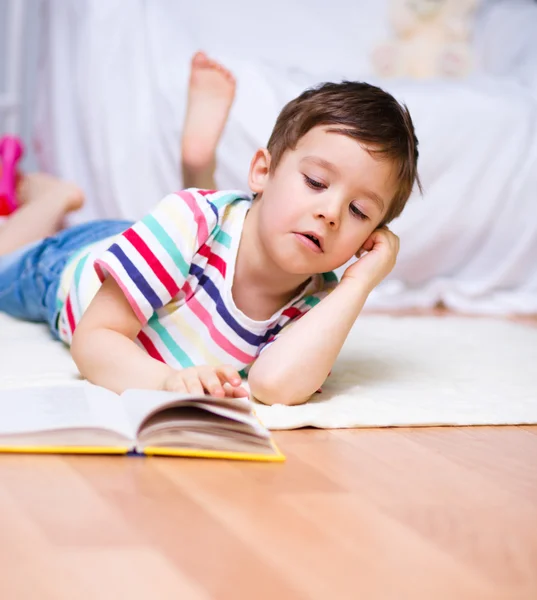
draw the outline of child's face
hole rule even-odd
[[[328,132],[329,127],[321,126],[312,129],[300,140],[295,150],[285,152],[274,173],[269,174],[261,168],[256,179],[256,161],[268,160],[268,155],[257,154],[252,163],[250,181],[253,191],[261,193],[258,218],[260,242],[271,259],[286,272],[296,274],[309,274],[325,272],[340,267],[355,255],[370,235],[380,224],[396,191],[393,162],[369,153],[354,139],[339,133]],[[307,237],[316,236],[318,243]]]

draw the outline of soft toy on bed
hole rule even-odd
[[[390,0],[390,22],[395,34],[395,39],[381,45],[373,52],[373,63],[377,74],[383,77],[406,77],[422,79],[438,77],[457,78],[468,74],[472,63],[470,45],[471,19],[480,0]]]

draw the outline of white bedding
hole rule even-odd
[[[289,429],[310,425],[321,428],[346,428],[360,426],[524,424],[537,422],[537,329],[507,322],[485,319],[443,318],[395,318],[383,316],[362,316],[355,325],[322,393],[305,405],[292,407],[277,405],[256,407],[261,418],[271,429]],[[78,372],[66,348],[59,342],[52,341],[45,326],[21,322],[0,314],[0,388],[54,384],[68,384],[78,379]]]

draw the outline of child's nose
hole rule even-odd
[[[317,218],[322,218],[326,223],[326,224],[332,228],[337,228],[341,220],[341,208],[340,203],[335,199],[331,201],[325,201],[318,209],[317,214]]]

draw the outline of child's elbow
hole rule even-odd
[[[285,385],[280,385],[276,380],[264,381],[256,377],[249,377],[248,381],[251,393],[254,398],[261,403],[266,405],[281,404],[289,406],[302,404],[308,401],[312,394],[305,394],[297,390],[287,389]]]
[[[103,353],[103,346],[99,336],[99,331],[84,326],[82,320],[76,328],[73,334],[70,346],[70,350],[71,356],[81,375],[85,378],[91,380],[95,370],[95,366],[99,364],[99,359]]]
[[[73,358],[76,363],[76,358],[80,353],[81,348],[83,347],[83,343],[81,339],[84,335],[79,332],[78,328],[75,328],[72,337],[70,344],[70,351]]]
[[[74,362],[79,370],[83,376],[85,376],[84,369],[85,363],[86,347],[85,332],[81,328],[77,327],[73,333],[72,339],[70,345],[70,352]]]

